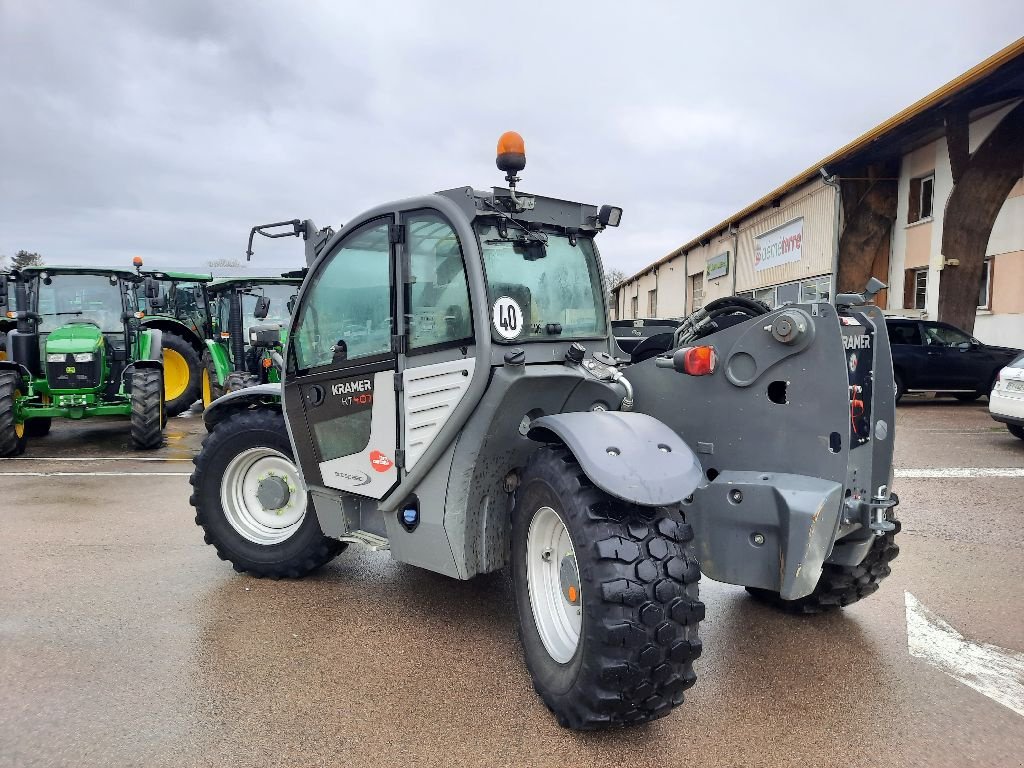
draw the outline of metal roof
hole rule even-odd
[[[836,165],[870,149],[910,122],[943,105],[953,97],[976,85],[1000,68],[1017,60],[1020,69],[1024,69],[1024,36],[875,127],[861,136],[827,156],[746,207],[617,284],[614,289],[633,281],[684,252],[694,248],[759,210],[803,184],[820,176],[821,169]],[[1017,97],[1024,94],[1016,80],[1024,84],[1020,71],[1013,79]],[[1002,93],[1003,98],[1013,97],[1014,93]]]

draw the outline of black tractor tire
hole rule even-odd
[[[1024,426],[1012,424],[1008,424],[1007,427],[1008,430],[1011,434],[1019,439],[1024,440]]]
[[[25,431],[27,436],[32,437],[44,437],[48,435],[51,429],[52,421],[51,417],[40,417],[30,419],[25,422]]]
[[[697,594],[700,569],[692,547],[693,531],[677,508],[644,508],[615,499],[591,484],[570,452],[561,447],[547,446],[536,451],[522,472],[512,514],[512,578],[517,606],[519,635],[534,688],[563,727],[585,730],[649,721],[662,717],[684,701],[684,692],[696,682],[693,663],[702,650],[697,628],[706,611]],[[578,644],[569,660],[561,664],[546,650],[534,616],[527,573],[528,535],[533,518],[545,507],[555,510],[570,536],[575,554],[582,610]]]
[[[892,520],[896,529],[876,538],[864,560],[858,566],[842,566],[825,563],[817,585],[810,595],[794,600],[783,600],[776,591],[747,587],[747,591],[756,599],[788,613],[807,615],[817,614],[830,611],[856,603],[877,591],[882,580],[891,574],[890,564],[899,554],[899,547],[894,541],[901,528],[899,520]]]
[[[138,449],[151,450],[160,447],[163,442],[163,430],[166,420],[162,374],[159,369],[152,368],[134,369],[131,378],[132,383],[131,394],[131,437],[134,444]]]
[[[238,371],[234,371],[228,375],[225,381],[224,392],[228,393],[260,384],[260,379],[257,375],[246,372]]]
[[[906,388],[900,373],[896,372],[894,375],[894,387],[895,403],[898,404],[901,400],[906,392]]]
[[[184,412],[201,397],[202,375],[202,365],[200,357],[193,346],[185,339],[173,333],[164,331],[162,335],[162,347],[164,351],[165,368],[167,363],[167,351],[169,350],[182,358],[188,370],[188,382],[180,394],[172,399],[168,398],[166,390],[167,379],[165,370],[165,409],[168,417],[176,416]]]
[[[202,359],[203,377],[201,389],[201,398],[204,408],[209,406],[214,401],[225,394],[224,387],[219,384],[215,365],[211,354],[208,350],[203,353]]]
[[[237,572],[247,572],[257,577],[282,578],[299,578],[319,568],[333,559],[347,547],[346,543],[324,536],[311,502],[308,501],[304,517],[290,537],[278,543],[270,544],[257,543],[241,535],[227,518],[222,499],[222,487],[230,462],[242,453],[254,448],[269,448],[294,461],[282,414],[269,409],[237,411],[217,424],[204,440],[200,452],[193,459],[195,468],[189,480],[194,489],[189,501],[196,511],[195,523],[203,529],[205,543],[214,546],[220,559],[230,561]]]
[[[19,455],[24,451],[27,443],[27,431],[24,424],[17,424],[15,420],[15,400],[20,397],[21,387],[21,380],[17,373],[10,371],[0,371],[0,457],[11,457]]]

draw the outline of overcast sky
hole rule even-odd
[[[297,216],[336,226],[379,202],[452,187],[504,184],[493,162],[496,139],[503,130],[516,129],[525,136],[528,158],[522,186],[525,191],[624,208],[623,225],[599,239],[606,266],[636,271],[1024,34],[1024,2],[1017,0],[834,3],[732,2],[379,2],[52,2],[48,0],[0,0],[0,254],[38,250],[49,263],[127,264],[136,253],[158,268],[204,264],[211,258],[243,258],[249,226]],[[258,244],[259,265],[299,266],[301,244],[289,239]]]

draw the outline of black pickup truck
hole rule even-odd
[[[953,395],[962,401],[971,401],[989,393],[999,370],[1020,354],[1022,350],[984,344],[958,328],[941,322],[888,317],[886,321],[892,354],[895,377],[897,403],[906,392],[933,392]]]

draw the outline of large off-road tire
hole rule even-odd
[[[212,402],[224,394],[224,388],[218,382],[217,372],[212,356],[208,350],[203,352],[202,361],[202,369],[201,398],[204,408],[212,404]]]
[[[27,442],[27,435],[25,423],[17,423],[15,419],[15,402],[21,395],[21,380],[17,373],[9,371],[0,371],[0,457],[11,457],[21,454],[25,449]]]
[[[131,438],[137,448],[149,450],[161,447],[163,440],[163,428],[166,421],[163,384],[161,370],[153,368],[135,369],[132,374],[131,403]]]
[[[36,417],[25,422],[25,431],[27,436],[32,437],[43,437],[49,434],[52,424],[52,419],[49,417]]]
[[[520,636],[533,685],[561,725],[578,730],[644,722],[664,716],[683,701],[684,693],[696,680],[692,664],[702,651],[697,629],[705,608],[698,598],[699,565],[692,551],[693,531],[676,508],[643,508],[615,499],[592,485],[567,449],[549,446],[538,450],[523,469],[512,514],[512,572]]]
[[[231,562],[236,571],[274,578],[299,578],[327,563],[344,550],[347,545],[324,535],[295,465],[282,414],[268,409],[238,411],[218,423],[204,440],[200,452],[193,460],[195,467],[190,479],[194,491],[189,501],[196,511],[195,523],[203,528],[206,543],[214,546],[220,558]]]
[[[224,392],[228,393],[260,384],[260,380],[259,376],[247,372],[239,371],[234,371],[228,375],[225,381]]]
[[[899,548],[894,539],[901,529],[899,520],[892,520],[896,529],[876,538],[864,560],[858,566],[842,566],[826,563],[813,593],[796,600],[783,600],[777,591],[748,587],[747,591],[758,600],[790,613],[809,615],[830,611],[856,603],[877,591],[881,581],[891,574],[890,562],[899,555]]]
[[[189,342],[176,334],[164,331],[162,337],[163,365],[165,408],[168,416],[176,416],[184,412],[201,396],[202,376],[202,366],[199,355]]]

